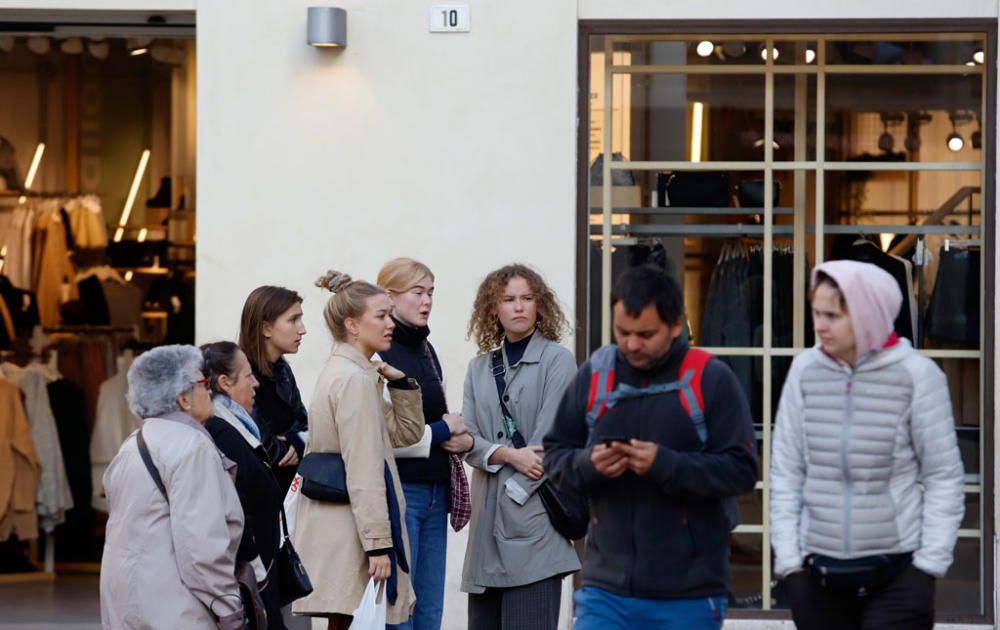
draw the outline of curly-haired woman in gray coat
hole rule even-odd
[[[812,311],[818,345],[796,356],[784,386],[776,418],[771,471],[771,529],[775,574],[785,578],[796,626],[809,629],[894,628],[933,628],[934,580],[944,575],[950,566],[963,512],[963,475],[946,379],[940,368],[892,331],[903,298],[896,281],[886,272],[870,264],[851,261],[831,261],[816,267],[812,277]]]
[[[244,614],[234,573],[236,554],[243,528],[243,513],[231,474],[234,465],[221,455],[203,424],[214,415],[208,380],[202,372],[202,353],[192,346],[173,345],[156,348],[136,358],[128,373],[128,402],[134,414],[143,419],[141,433],[163,485],[162,493],[142,459],[135,434],[127,438],[102,478],[110,508],[100,579],[102,619],[105,628],[210,628],[235,629],[244,627]]]

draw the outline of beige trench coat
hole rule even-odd
[[[293,603],[294,613],[321,616],[335,613],[351,615],[355,610],[369,581],[367,551],[392,547],[383,462],[388,462],[401,512],[405,515],[405,500],[392,451],[393,447],[410,446],[422,437],[425,425],[419,387],[410,379],[411,389],[388,388],[391,404],[383,399],[384,382],[368,359],[348,343],[336,343],[318,380],[309,409],[310,430],[305,452],[334,452],[343,454],[351,503],[347,505],[314,501],[304,496],[298,498],[294,543],[314,586],[314,593]],[[387,623],[405,622],[411,615],[415,599],[409,575],[398,569],[398,597],[395,605],[387,607]],[[410,558],[405,520],[401,519],[402,533],[406,554]]]
[[[103,627],[107,629],[208,629],[217,627],[210,608],[219,616],[222,630],[241,627],[243,614],[234,573],[235,559],[243,528],[243,511],[232,478],[225,468],[236,466],[221,455],[207,431],[187,415],[177,412],[143,422],[143,436],[170,498],[169,506],[141,460],[135,434],[127,438],[107,469],[103,481],[110,508],[100,576],[100,596]]]

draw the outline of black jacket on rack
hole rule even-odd
[[[437,355],[427,339],[430,331],[426,326],[418,328],[407,325],[393,318],[396,324],[390,349],[379,353],[380,358],[418,382],[421,390],[423,412],[426,424],[441,422],[444,414],[448,412],[447,405],[440,378],[441,370]],[[421,482],[450,483],[450,470],[449,454],[439,446],[433,445],[428,458],[400,458],[396,460],[400,478],[404,483]]]
[[[253,372],[260,385],[256,393],[253,416],[262,434],[261,440],[282,492],[287,492],[298,466],[277,466],[278,462],[285,456],[289,448],[295,448],[301,460],[305,445],[297,433],[308,430],[307,413],[290,366],[283,358],[271,365],[272,372],[270,376],[265,376],[256,366],[252,366]],[[286,438],[279,440],[279,436]]]

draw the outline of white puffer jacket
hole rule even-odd
[[[771,537],[775,555],[775,573],[781,577],[800,567],[806,554],[814,553],[839,558],[853,558],[888,553],[914,552],[913,565],[932,576],[942,577],[951,564],[959,527],[964,512],[963,473],[945,375],[932,360],[917,353],[905,338],[891,347],[869,353],[852,369],[815,347],[796,356],[784,385],[776,419],[771,462]]]

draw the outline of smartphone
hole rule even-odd
[[[599,443],[609,446],[614,442],[628,443],[630,439],[620,435],[607,435],[599,437]]]

